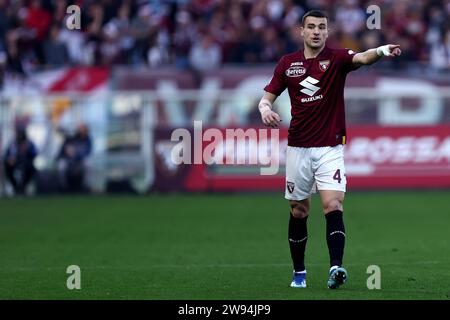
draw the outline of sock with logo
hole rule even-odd
[[[343,219],[343,211],[338,210],[327,213],[325,216],[326,218],[326,229],[327,235],[326,235],[329,252],[330,260],[330,266],[342,266],[342,262],[343,258],[345,241],[345,229]]]
[[[303,218],[295,218],[291,213],[290,216],[288,233],[288,237],[291,256],[293,263],[295,272],[305,271],[304,259],[305,255],[305,251],[307,240],[307,217]]]

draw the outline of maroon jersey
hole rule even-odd
[[[344,87],[347,74],[351,71],[356,69],[352,63],[352,59],[355,53],[348,49],[332,49],[325,46],[316,58],[306,59],[302,50],[283,56],[276,67],[273,78],[263,90],[279,96],[287,87],[291,102],[291,120],[288,135],[288,145],[296,147],[313,147],[334,146],[340,144],[345,144],[346,132],[344,98]]]

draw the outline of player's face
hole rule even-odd
[[[328,36],[327,18],[307,17],[304,22],[304,26],[301,27],[301,34],[304,39],[305,45],[313,49],[318,49],[324,46],[326,40]]]

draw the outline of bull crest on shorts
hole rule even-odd
[[[286,185],[287,187],[287,191],[288,189],[289,193],[292,193],[294,190],[295,184],[292,182],[287,181],[287,185]]]
[[[321,70],[321,71],[325,72],[327,69],[330,63],[330,60],[322,60],[324,61],[319,61],[319,66]]]

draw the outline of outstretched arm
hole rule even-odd
[[[258,108],[261,114],[262,122],[267,126],[274,128],[276,128],[281,120],[280,121],[280,116],[275,112],[272,109],[272,105],[276,99],[278,97],[277,96],[269,92],[265,92],[262,98],[259,103]]]
[[[384,45],[377,48],[369,49],[363,52],[355,54],[352,61],[355,66],[368,65],[372,64],[379,60],[381,57],[386,56],[393,57],[401,55],[400,45],[389,44],[388,45]]]

